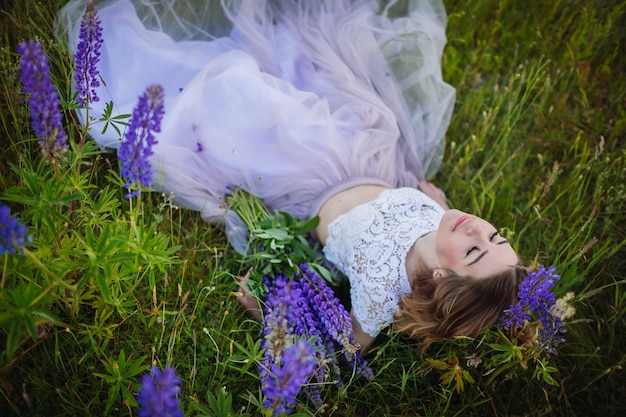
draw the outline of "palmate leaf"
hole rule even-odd
[[[456,356],[451,356],[447,361],[432,359],[427,360],[432,367],[443,372],[439,378],[440,383],[446,386],[453,382],[457,393],[464,391],[466,382],[472,384],[475,382],[471,374],[468,370],[462,368]]]
[[[48,310],[54,298],[44,289],[30,282],[20,282],[15,288],[3,290],[0,296],[0,327],[4,328],[7,333],[6,344],[4,348],[5,360],[13,358],[25,336],[29,336],[32,341],[38,341],[38,326],[44,323],[48,323],[61,326],[65,326],[58,317]]]
[[[133,394],[129,388],[135,386],[134,377],[148,370],[151,366],[145,364],[147,357],[146,355],[141,356],[135,360],[127,359],[124,351],[122,348],[117,359],[111,357],[107,360],[100,360],[108,373],[94,373],[94,375],[102,379],[111,385],[108,392],[108,399],[105,408],[105,413],[109,411],[116,402],[120,400],[120,393],[122,399],[133,405],[138,405]]]
[[[125,128],[127,124],[125,120],[130,118],[132,114],[121,114],[111,117],[113,110],[113,101],[106,102],[102,117],[98,120],[104,123],[101,134],[104,134],[107,130],[109,126],[113,128],[120,137],[122,135],[121,128]]]

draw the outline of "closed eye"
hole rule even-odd
[[[473,252],[477,250],[478,250],[480,249],[476,246],[474,246],[466,253],[466,257],[470,255]]]
[[[492,242],[495,237],[500,236],[500,235],[496,230],[490,237],[489,241]],[[503,239],[502,241],[495,243],[498,245],[500,245],[508,243],[508,241],[507,239]]]

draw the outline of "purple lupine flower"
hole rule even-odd
[[[153,153],[152,148],[157,142],[153,133],[160,132],[160,125],[164,112],[164,100],[162,86],[154,85],[147,88],[144,94],[139,97],[138,105],[134,109],[122,142],[118,150],[118,158],[121,164],[120,172],[125,181],[124,187],[129,191],[126,197],[130,199],[134,196],[139,196],[141,186],[147,187],[151,183],[152,177],[151,165],[148,159]]]
[[[372,370],[369,366],[367,361],[361,355],[358,350],[354,355],[354,361],[351,363],[354,368],[356,368],[357,373],[361,374],[363,376],[368,380],[372,380],[374,378],[374,374]]]
[[[62,126],[62,116],[59,109],[60,103],[58,94],[51,80],[48,58],[39,42],[31,40],[21,42],[17,48],[18,53],[22,55],[20,63],[21,67],[21,76],[24,92],[31,95],[28,99],[29,112],[31,120],[31,127],[38,139],[44,155],[46,159],[53,160],[66,149],[67,136]]]
[[[298,308],[292,296],[292,288],[288,279],[282,275],[277,275],[271,280],[266,276],[264,277],[266,285],[270,291],[265,295],[264,310],[264,319],[265,323],[261,345],[263,349],[263,358],[259,367],[259,371],[261,378],[262,388],[266,385],[270,370],[275,363],[279,363],[283,352],[286,347],[292,344],[295,338],[293,328],[289,322],[289,318],[294,316],[290,311]]]
[[[508,328],[512,327],[522,327],[524,323],[531,320],[531,315],[527,311],[521,301],[514,305],[511,305],[509,309],[505,311],[501,318],[503,323],[504,327]]]
[[[563,342],[564,338],[560,334],[565,332],[565,324],[560,317],[552,314],[551,310],[555,303],[555,299],[552,289],[556,280],[560,279],[560,276],[555,274],[555,267],[553,266],[547,269],[542,264],[536,272],[530,271],[520,284],[518,290],[519,302],[504,312],[500,320],[503,327],[520,327],[535,317],[540,323],[538,344],[549,353],[554,353],[557,345]]]
[[[27,234],[27,229],[25,225],[20,224],[18,218],[11,215],[9,207],[3,204],[0,204],[0,255],[18,253],[22,253],[23,249],[23,246],[30,242],[30,238]]]
[[[276,276],[271,282],[269,278],[266,274],[263,278],[268,291],[265,295],[265,299],[263,305],[264,326],[261,343],[261,347],[263,350],[263,357],[259,366],[259,371],[262,389],[266,382],[267,376],[271,367],[281,354],[283,346],[288,343],[285,339],[288,335],[287,329],[286,308],[277,295],[279,290],[287,284],[287,278],[281,275]]]
[[[311,378],[319,384],[311,384],[304,387],[304,392],[308,399],[318,408],[323,407],[323,402],[321,397],[320,386],[326,381],[327,375],[326,368],[337,361],[336,355],[328,355],[329,351],[334,352],[334,347],[332,343],[326,346],[325,341],[329,339],[324,332],[324,328],[307,297],[308,294],[307,285],[303,279],[297,275],[292,281],[292,287],[298,288],[300,293],[297,303],[300,310],[300,315],[295,317],[294,328],[297,337],[308,339],[314,348],[316,361],[319,365],[313,371]],[[329,377],[340,381],[339,374],[335,375],[333,374]]]
[[[142,378],[141,389],[137,397],[138,402],[140,406],[138,413],[139,417],[182,417],[183,414],[179,407],[179,402],[177,396],[180,390],[180,379],[177,377],[173,368],[167,368],[162,371],[155,367],[153,367],[150,373],[146,373]]]
[[[259,369],[261,380],[261,388],[268,398],[273,395],[272,386],[276,379],[272,369],[282,364],[286,350],[298,340],[307,340],[312,350],[313,361],[317,366],[312,367],[306,378],[318,382],[303,387],[307,397],[317,408],[322,406],[320,386],[328,380],[333,380],[337,386],[342,386],[337,351],[341,354],[357,371],[368,379],[372,378],[373,374],[367,363],[356,350],[351,337],[352,329],[351,320],[348,313],[332,291],[321,278],[306,265],[299,265],[302,274],[297,274],[291,279],[279,274],[273,277],[264,276],[264,281],[268,291],[265,296],[264,309],[265,324],[262,341],[263,355]],[[286,407],[279,410],[285,411]]]
[[[301,265],[300,267],[304,274],[303,278],[310,284],[308,297],[316,308],[319,319],[332,337],[343,349],[352,350],[351,344],[352,324],[349,314],[338,299],[335,296],[331,288],[327,286],[323,280],[306,265]]]
[[[87,6],[81,24],[79,35],[79,43],[75,52],[74,77],[76,83],[77,99],[78,103],[82,106],[86,106],[90,103],[100,101],[95,89],[100,86],[97,64],[100,59],[100,51],[103,41],[101,23],[92,1]]]
[[[307,341],[300,339],[293,345],[284,350],[280,362],[273,364],[270,370],[270,376],[264,389],[264,393],[266,397],[265,406],[273,410],[275,416],[290,412],[292,407],[295,403],[296,396],[300,392],[301,388],[307,381],[309,376],[313,371],[316,365],[316,361],[313,348]]]
[[[306,265],[302,264],[299,268],[303,271],[302,285],[307,288],[305,297],[309,302],[322,328],[324,346],[334,346],[334,341],[339,345],[345,358],[352,366],[356,367],[357,372],[362,375],[367,379],[373,379],[373,372],[355,348],[352,338],[352,322],[349,313],[341,303],[335,296],[332,290],[321,277]],[[336,379],[340,382],[340,378]]]
[[[265,324],[262,342],[263,356],[259,368],[262,390],[268,399],[268,404],[276,404],[275,413],[288,412],[288,404],[293,404],[302,384],[312,375],[316,374],[316,366],[306,373],[304,380],[300,382],[296,389],[295,385],[300,379],[292,380],[284,393],[284,401],[277,403],[278,398],[276,369],[289,362],[289,358],[285,359],[286,352],[299,340],[309,339],[315,332],[315,325],[312,330],[304,318],[310,315],[309,307],[298,281],[279,274],[272,278],[264,276],[265,283],[269,291],[265,296],[264,311]],[[318,363],[318,353],[322,350],[319,346],[322,340],[318,339],[312,348],[313,364]],[[307,395],[316,404],[321,405],[321,397],[317,403],[315,399],[319,397],[319,387],[312,390],[306,390]]]

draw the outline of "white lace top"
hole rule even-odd
[[[327,259],[349,278],[351,290],[352,311],[364,331],[374,338],[382,328],[393,322],[393,315],[398,309],[399,296],[410,294],[411,290],[407,275],[405,264],[407,253],[419,237],[438,228],[444,209],[433,200],[415,188],[400,188],[383,191],[377,199],[358,206],[334,220],[329,226],[329,233],[324,250]]]

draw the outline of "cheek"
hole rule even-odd
[[[436,245],[436,250],[442,267],[452,267],[460,263],[463,257],[464,253],[463,245],[457,240],[449,238],[451,237],[445,238],[446,237],[437,240]]]

